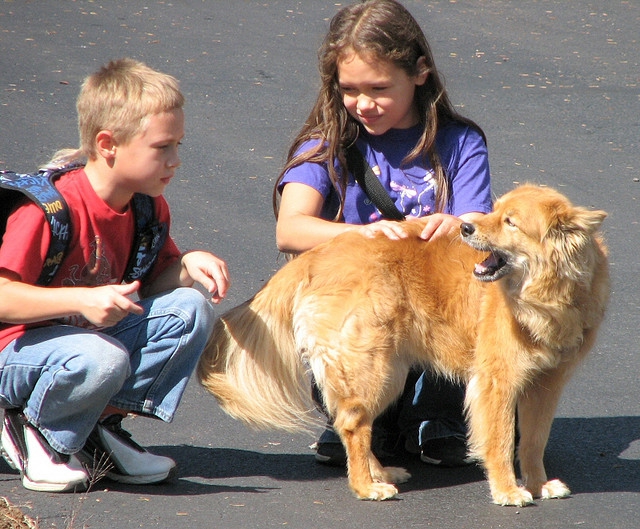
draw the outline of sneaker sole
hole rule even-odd
[[[434,459],[424,455],[425,454],[421,454],[420,456],[420,460],[425,463],[438,466],[442,465],[442,460]]]
[[[345,467],[347,463],[346,458],[337,458],[330,456],[325,456],[321,454],[316,453],[315,458],[316,462],[324,465],[338,467]]]
[[[332,458],[331,456],[324,456],[316,453],[315,456],[316,461],[320,462],[321,463],[326,463],[333,459]]]
[[[475,463],[475,460],[472,458],[466,458],[462,460],[452,461],[445,461],[431,458],[421,453],[420,459],[422,462],[433,465],[438,466],[450,468],[462,467],[471,465]]]
[[[156,474],[139,476],[120,474],[112,472],[107,472],[106,477],[109,479],[120,483],[140,485],[147,484],[158,484],[164,482],[173,480],[177,473],[175,466],[170,471]]]
[[[23,487],[29,490],[41,492],[83,492],[87,490],[89,485],[87,480],[77,482],[59,483],[32,482],[26,475],[22,475],[22,481]]]

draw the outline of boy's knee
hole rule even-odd
[[[77,356],[66,364],[66,368],[79,374],[83,377],[84,382],[89,386],[96,386],[119,388],[124,382],[131,372],[130,355],[123,347],[113,346],[100,347]]]
[[[175,290],[172,294],[176,296],[176,304],[179,308],[192,316],[196,327],[202,327],[209,328],[213,325],[214,315],[214,310],[211,303],[205,297],[201,292],[194,288],[183,287]]]

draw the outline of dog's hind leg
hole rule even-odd
[[[371,451],[371,436],[373,417],[357,398],[348,398],[338,403],[334,427],[340,436],[346,449],[347,455],[347,465],[350,488],[359,499],[380,500],[392,498],[399,492],[392,482],[403,482],[411,476],[403,469],[392,467],[383,467]]]
[[[518,419],[520,435],[519,458],[523,483],[527,490],[536,498],[562,498],[571,494],[569,489],[560,479],[548,480],[544,467],[543,458],[558,401],[565,383],[568,378],[565,366],[561,366],[536,378],[519,399],[518,404]]]

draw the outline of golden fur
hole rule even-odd
[[[467,381],[466,407],[469,423],[471,452],[484,464],[494,502],[504,505],[526,505],[536,497],[565,497],[570,491],[560,480],[548,481],[543,464],[543,455],[560,393],[576,366],[593,346],[609,293],[607,253],[598,231],[607,213],[572,206],[564,196],[549,188],[526,185],[509,192],[496,202],[494,212],[462,225],[460,235],[425,242],[417,238],[425,219],[405,222],[409,237],[395,242],[383,236],[368,239],[356,232],[345,233],[286,264],[252,299],[224,314],[216,323],[212,337],[198,367],[199,379],[229,414],[257,427],[299,430],[313,421],[308,369],[312,370],[347,452],[349,485],[358,498],[382,500],[398,494],[394,485],[411,477],[403,468],[382,467],[370,450],[372,421],[399,396],[411,365],[429,365],[439,373]],[[513,459],[516,408],[520,435],[519,456],[523,487],[517,485]]]

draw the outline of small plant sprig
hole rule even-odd
[[[78,497],[79,507],[71,512],[71,514],[67,519],[66,529],[75,529],[79,514],[80,514],[83,501],[87,499],[88,495],[97,483],[104,478],[113,467],[113,463],[112,463],[109,455],[103,452],[94,451],[93,456],[93,460],[91,464],[83,464],[84,467],[89,477],[89,484],[86,491]]]

